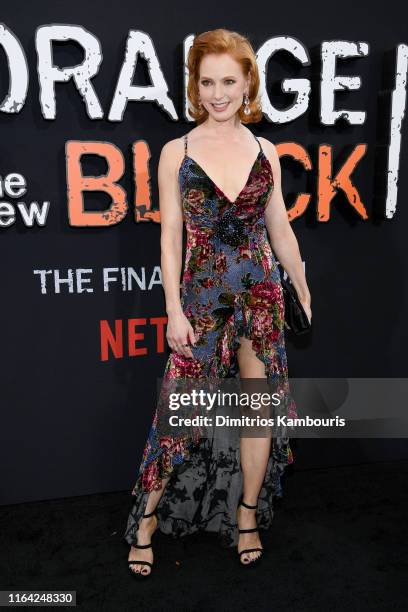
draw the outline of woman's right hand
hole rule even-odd
[[[190,346],[182,346],[189,343],[189,340],[194,346],[196,341],[193,328],[183,311],[182,311],[168,315],[168,320],[166,336],[167,341],[171,349],[186,357],[194,358]]]

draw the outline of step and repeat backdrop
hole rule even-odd
[[[408,40],[402,2],[376,7],[353,4],[336,13],[328,28],[323,0],[308,4],[275,8],[262,0],[249,13],[215,2],[213,11],[180,0],[170,16],[165,2],[136,4],[132,2],[40,2],[30,6],[18,0],[3,6],[0,17],[0,265],[1,293],[1,504],[129,489],[134,485],[155,407],[157,378],[161,377],[169,352],[165,337],[167,321],[160,264],[160,219],[156,167],[163,144],[195,127],[187,110],[185,57],[196,33],[222,26],[248,35],[256,51],[261,80],[263,121],[249,126],[253,133],[275,142],[281,159],[283,192],[289,216],[299,244],[312,297],[313,332],[304,338],[286,337],[290,377],[406,377],[408,189],[407,104]],[[364,461],[393,460],[408,456],[405,440],[302,440],[293,441],[296,469],[330,466]]]

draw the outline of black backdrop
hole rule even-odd
[[[376,156],[384,140],[380,124],[389,125],[389,107],[384,103],[384,90],[393,86],[397,44],[408,43],[403,2],[372,5],[354,2],[338,3],[327,20],[327,2],[277,4],[261,1],[246,8],[231,2],[207,2],[200,6],[183,1],[176,2],[172,13],[165,2],[41,2],[31,5],[18,1],[2,5],[0,22],[18,38],[26,56],[29,73],[28,95],[19,113],[0,112],[1,139],[0,154],[1,181],[12,172],[20,172],[27,180],[27,193],[13,201],[3,192],[1,202],[51,202],[44,226],[27,227],[18,210],[14,224],[0,228],[2,377],[1,388],[1,502],[10,503],[132,488],[153,414],[157,378],[162,375],[169,349],[158,351],[157,328],[150,319],[166,317],[163,291],[160,283],[148,284],[160,265],[159,222],[135,222],[133,204],[132,143],[143,140],[149,145],[152,207],[158,208],[157,163],[162,144],[189,131],[195,125],[184,116],[183,41],[192,34],[221,26],[248,34],[256,52],[266,40],[278,35],[296,37],[309,51],[312,65],[302,67],[282,52],[268,63],[267,88],[271,102],[279,109],[292,104],[293,96],[280,91],[282,78],[313,78],[310,110],[294,121],[279,125],[265,118],[250,129],[276,143],[295,142],[306,148],[315,167],[308,174],[287,157],[282,159],[284,198],[289,209],[299,191],[310,191],[312,198],[306,213],[293,221],[311,291],[314,328],[311,337],[296,342],[287,338],[289,373],[291,377],[402,377],[407,375],[406,283],[407,273],[406,239],[408,224],[406,200],[408,195],[406,129],[403,122],[397,209],[391,220],[374,211],[377,205],[384,210],[384,195],[376,180],[386,175],[386,163]],[[124,154],[125,174],[119,182],[128,194],[129,212],[120,223],[105,227],[71,227],[67,207],[66,142],[77,140],[113,143]],[[37,27],[52,24],[80,25],[99,39],[104,57],[93,83],[104,112],[103,119],[90,119],[72,81],[55,85],[56,117],[49,121],[41,112],[35,38]],[[124,54],[129,30],[140,30],[151,38],[177,114],[175,120],[152,101],[129,101],[121,121],[107,120]],[[365,124],[351,126],[342,120],[331,127],[318,123],[320,47],[324,40],[365,41],[369,46],[368,56],[340,62],[338,73],[361,76],[361,88],[336,95],[336,106],[367,112]],[[340,167],[351,148],[365,142],[368,150],[352,176],[369,215],[366,221],[361,220],[341,193],[332,201],[330,221],[317,222],[317,147],[324,143],[333,146],[334,168]],[[370,460],[392,460],[407,455],[405,440],[333,440],[299,440],[293,445],[297,469]],[[34,270],[58,271],[62,278],[79,268],[92,269],[92,292],[70,292],[66,283],[55,293],[52,274],[47,274],[47,292],[42,294],[40,277]],[[146,273],[146,289],[122,290],[121,282],[112,283],[108,292],[103,291],[102,272],[104,268],[134,268],[138,274]],[[116,321],[123,322],[124,356],[101,358],[101,321],[114,331]],[[54,62],[60,66],[71,66],[82,61],[81,47],[68,42],[54,44]],[[146,354],[130,356],[127,350],[128,320],[139,319],[136,331],[145,334],[136,344],[146,348]],[[10,84],[6,56],[0,51],[0,99],[4,102]],[[101,210],[111,203],[105,193],[87,194],[85,200],[86,210]],[[105,173],[104,161],[93,156],[83,161],[83,174]],[[149,75],[143,58],[139,58],[133,82],[149,86]]]

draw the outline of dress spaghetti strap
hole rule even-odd
[[[259,147],[261,152],[263,152],[263,150],[260,142],[258,138],[257,138],[253,133],[254,137],[258,143]]]
[[[184,137],[184,155],[186,158],[187,154],[187,150],[188,134],[185,134]],[[253,135],[259,146],[261,152],[262,151],[263,153],[263,150],[260,142],[258,138],[253,134]]]

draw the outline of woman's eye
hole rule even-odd
[[[209,83],[209,80],[205,80],[201,81],[201,84],[205,86]],[[233,84],[235,83],[235,80],[231,79],[227,79],[227,81],[225,82]]]

